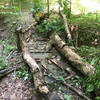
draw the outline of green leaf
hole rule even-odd
[[[94,59],[93,58],[90,64],[93,65],[94,65],[96,60]]]
[[[96,97],[96,100],[100,100],[100,97]]]
[[[76,0],[78,2],[81,0]]]
[[[79,79],[79,76],[77,75],[76,74],[75,78]]]
[[[63,76],[58,77],[60,78],[60,80],[64,81],[64,80]]]
[[[70,68],[66,68],[66,71],[70,71]]]
[[[82,59],[82,62],[86,63],[86,59]]]
[[[24,77],[22,78],[26,81],[28,78],[29,77]]]
[[[94,90],[94,86],[91,84],[90,83],[87,89],[87,92],[92,92]]]
[[[71,100],[71,95],[66,95],[65,93],[64,98],[66,100]]]

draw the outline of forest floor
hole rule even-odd
[[[9,65],[15,68],[14,72],[11,73],[5,77],[4,76],[1,80],[0,78],[0,100],[84,100],[84,99],[77,95],[77,93],[72,90],[70,90],[67,86],[63,84],[64,79],[66,78],[67,83],[70,85],[71,85],[81,92],[83,91],[81,85],[79,77],[77,76],[75,71],[72,70],[71,66],[67,63],[65,59],[62,59],[61,55],[57,52],[55,48],[52,48],[52,50],[48,51],[46,49],[47,44],[49,40],[41,37],[37,37],[34,30],[35,30],[34,28],[30,30],[25,34],[27,34],[27,38],[26,36],[28,47],[29,45],[30,52],[32,56],[36,61],[40,67],[43,73],[45,82],[48,87],[50,92],[48,95],[49,96],[42,96],[37,94],[35,88],[34,90],[33,80],[24,80],[23,77],[19,77],[17,76],[18,70],[17,72],[16,67],[23,66],[27,67],[22,58],[21,52],[20,54],[17,50],[17,49],[12,50],[7,54],[9,55],[5,63],[8,62],[12,63]],[[28,13],[24,13],[22,17],[21,15],[21,20],[22,18],[24,27],[26,27],[32,23],[33,23],[33,18]],[[8,35],[7,27],[3,25],[0,25],[0,40],[7,42],[5,40]],[[0,44],[0,51],[1,53],[3,49],[3,45],[1,44]],[[58,64],[55,64],[53,61],[57,60]],[[4,55],[0,55],[1,59],[3,56]],[[61,67],[65,67],[64,68],[61,69]],[[65,70],[62,70],[62,69],[64,69],[65,68]],[[72,74],[72,77],[68,77],[71,76]],[[60,64],[60,66],[59,68],[59,64]],[[21,21],[20,19],[19,22]],[[14,45],[16,44],[11,44]]]
[[[30,100],[30,96],[32,92],[33,88],[32,83],[31,81],[24,81],[23,78],[18,78],[17,75],[17,67],[21,66],[23,67],[26,65],[23,62],[21,54],[15,49],[13,51],[13,49],[6,55],[8,55],[7,58],[8,58],[5,63],[8,62],[12,63],[10,64],[10,68],[11,66],[16,69],[13,71],[15,72],[13,72],[6,76],[1,79],[0,80],[0,100]],[[7,42],[6,40],[8,36],[8,31],[7,26],[3,25],[2,20],[1,18],[0,24],[1,22],[0,29],[0,40]],[[0,42],[0,53],[2,52],[4,48],[2,44]],[[0,55],[0,58],[3,58],[4,56],[5,55]],[[14,43],[13,46],[15,45]],[[9,45],[8,43],[7,45]],[[33,98],[32,100],[34,100]]]

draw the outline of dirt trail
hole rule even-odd
[[[67,66],[66,62],[62,61],[61,57],[58,53],[54,48],[50,51],[47,51],[46,48],[48,42],[49,41],[41,37],[36,37],[35,32],[33,27],[30,31],[26,33],[26,38],[28,46],[30,50],[30,52],[32,56],[36,61],[40,67],[43,73],[46,85],[48,86],[50,93],[46,97],[39,95],[36,96],[34,88],[33,83],[32,81],[24,82],[22,78],[17,78],[16,75],[16,70],[12,73],[10,74],[6,77],[1,80],[0,81],[0,100],[64,100],[64,96],[71,96],[71,100],[85,100],[80,97],[74,92],[60,82],[61,81],[63,80],[62,77],[66,77],[69,76],[69,72],[67,71],[62,70],[55,64],[50,61],[50,59],[55,59],[62,62],[63,64],[63,65]],[[28,25],[32,24],[34,20],[33,19],[29,13],[24,13],[23,16],[22,15],[20,19],[19,17],[19,22],[21,22],[22,27],[24,28],[28,27]],[[19,61],[23,62],[21,58],[21,54],[16,51],[14,54],[12,54],[9,60],[10,62],[11,58],[14,59],[15,63],[14,61],[13,67],[18,66],[23,66],[23,64],[18,64],[18,60]],[[67,83],[73,85],[72,82],[74,80],[69,79]],[[76,86],[75,86],[79,91],[81,91],[81,87],[80,89]],[[25,21],[20,21],[22,20],[24,20]],[[6,32],[6,31],[7,30],[3,31]],[[74,75],[73,79],[75,77]],[[68,68],[70,68],[69,66]],[[67,100],[66,98],[65,100]]]

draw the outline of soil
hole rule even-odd
[[[17,50],[13,50],[7,54],[9,55],[9,56],[6,62],[10,62],[12,63],[11,66],[15,68],[14,72],[13,72],[6,76],[1,79],[0,80],[0,100],[31,100],[29,99],[34,100],[35,100],[35,96],[33,96],[33,99],[31,99],[31,98],[33,94],[33,83],[30,81],[32,80],[24,81],[23,78],[18,78],[16,74],[17,74],[17,67],[25,65],[23,62],[21,55]],[[7,27],[3,24],[3,19],[1,19],[0,22],[0,40],[5,41],[6,41],[6,39],[8,35]],[[3,49],[3,45],[1,43],[0,45],[0,58],[4,57],[3,56],[2,53]],[[8,54],[12,53],[11,54],[11,55]],[[13,45],[15,45],[14,43]]]

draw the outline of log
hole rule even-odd
[[[95,71],[95,68],[88,63],[87,62],[83,62],[83,58],[81,57],[77,54],[71,49],[67,46],[67,44],[59,37],[60,36],[56,34],[56,36],[55,34],[53,41],[54,39],[54,44],[58,49],[67,59],[72,65],[72,66],[78,70],[86,76],[93,75]]]
[[[45,86],[41,72],[39,67],[35,60],[31,57],[27,44],[23,41],[22,42],[23,47],[22,50],[23,54],[23,58],[27,64],[28,64],[31,69],[32,75],[33,75],[34,83],[36,89],[39,90],[40,93],[47,94],[49,91],[47,87]]]
[[[17,41],[19,40],[20,41],[20,45],[19,43],[18,46],[19,49],[20,47],[23,54],[23,58],[25,62],[26,63],[27,63],[29,67],[30,67],[34,82],[34,87],[35,85],[36,90],[43,94],[48,94],[49,90],[48,90],[47,86],[46,86],[42,76],[42,73],[38,65],[34,59],[32,58],[30,53],[29,50],[27,43],[25,41],[24,35],[26,35],[22,32],[22,28],[18,28],[15,33],[17,34],[15,35],[19,35],[16,37],[20,39],[16,39],[18,40]],[[19,42],[17,42],[18,44]]]
[[[67,37],[67,38],[70,42],[72,39],[70,31],[68,26],[68,22],[65,14],[61,12],[60,13],[60,14],[64,21],[65,29]]]

